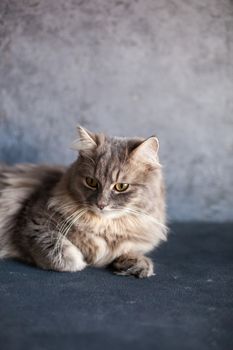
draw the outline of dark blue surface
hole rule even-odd
[[[0,350],[17,349],[43,350],[48,349],[116,349],[124,347],[128,349],[180,349],[206,350],[211,349],[233,349],[233,224],[176,224],[172,226],[168,243],[162,245],[152,256],[155,262],[157,275],[149,279],[140,280],[133,277],[124,277],[113,275],[109,270],[88,268],[80,273],[64,273],[48,272],[14,261],[5,261],[0,263]]]

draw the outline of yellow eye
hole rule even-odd
[[[86,182],[89,187],[96,188],[98,187],[98,183],[96,179],[95,181],[95,179],[90,177],[86,177]]]
[[[123,183],[117,183],[114,187],[115,190],[119,192],[122,192],[127,190],[129,186],[129,184]]]

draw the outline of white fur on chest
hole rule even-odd
[[[103,266],[111,262],[111,253],[109,248],[105,239],[99,236],[97,236],[93,238],[93,243],[95,246],[97,250],[96,249],[96,254],[93,265],[96,266]]]
[[[156,227],[153,222],[149,220],[141,222],[136,220],[128,215],[124,220],[115,220],[103,219],[89,222],[85,230],[87,232],[91,232],[89,237],[96,249],[96,252],[93,261],[93,266],[104,266],[109,264],[115,259],[123,254],[132,253],[143,254],[147,253],[157,246],[161,240],[161,232],[160,228]],[[110,244],[116,241],[117,241],[117,244]]]
[[[151,244],[145,243],[126,241],[120,243],[118,247],[114,249],[110,249],[105,239],[97,236],[97,237],[93,238],[93,244],[95,244],[97,251],[95,259],[93,263],[94,266],[99,267],[105,266],[109,264],[115,259],[120,256],[124,254],[131,253],[135,253],[144,254],[148,252],[153,248]]]

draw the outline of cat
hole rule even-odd
[[[153,276],[154,272],[152,260],[145,255],[167,238],[164,180],[158,154],[159,143],[155,135],[146,139],[137,137],[133,138],[111,137],[101,134],[92,133],[82,127],[78,127],[79,138],[74,142],[73,146],[78,152],[78,157],[70,167],[57,166],[22,164],[14,166],[0,165],[0,258],[17,258],[49,270],[74,272],[83,270],[87,266],[103,267],[108,266],[112,268],[115,273],[122,275],[133,275],[140,278]]]

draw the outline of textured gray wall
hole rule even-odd
[[[0,159],[10,163],[21,162],[69,162],[75,157],[68,147],[75,134],[74,126],[78,123],[93,130],[105,131],[113,135],[139,135],[148,136],[155,132],[160,139],[160,152],[167,180],[169,217],[176,220],[233,220],[233,2],[225,0],[114,0],[0,0]]]

